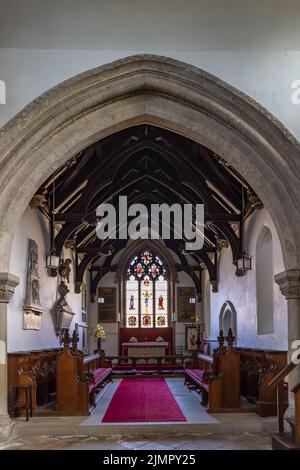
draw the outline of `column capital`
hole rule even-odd
[[[0,273],[0,303],[9,303],[14,293],[15,289],[19,284],[19,278],[16,276],[9,273]]]
[[[277,274],[274,278],[276,283],[279,285],[281,293],[288,299],[300,299],[300,269],[290,269]]]

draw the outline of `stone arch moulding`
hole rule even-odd
[[[219,318],[219,329],[223,329],[224,335],[226,336],[229,328],[232,328],[233,333],[237,341],[237,315],[236,310],[234,306],[231,301],[226,301],[222,306],[220,311]],[[231,324],[227,324],[228,321]],[[230,317],[230,322],[229,319],[229,315]]]
[[[244,94],[203,70],[175,60],[153,55],[142,55],[129,57],[78,75],[52,88],[27,106],[0,130],[0,272],[8,272],[12,241],[16,226],[31,198],[43,181],[75,154],[94,142],[119,130],[141,123],[147,123],[160,126],[190,138],[208,147],[227,161],[249,182],[265,205],[273,220],[279,235],[286,270],[300,267],[300,215],[299,211],[300,189],[299,182],[300,172],[300,144],[276,119],[257,103]]]

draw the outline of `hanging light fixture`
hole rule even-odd
[[[236,275],[239,276],[243,276],[247,271],[252,270],[252,259],[251,255],[244,250],[242,250],[242,254],[240,258],[237,260],[237,264]],[[244,189],[242,185],[242,225],[241,236],[242,242],[243,244],[244,236],[244,206]]]
[[[46,257],[46,268],[47,266],[49,276],[54,277],[56,277],[57,274],[60,261],[60,258],[56,250],[54,241],[55,235],[55,215],[54,211],[55,207],[55,180],[54,178],[53,184],[52,201],[52,205],[51,224],[50,229],[51,247],[49,252],[47,256]]]

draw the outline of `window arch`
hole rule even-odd
[[[146,249],[132,256],[126,267],[125,274],[125,302],[126,326],[129,328],[136,328],[167,327],[169,322],[169,279],[167,267],[163,259],[151,250]]]
[[[268,227],[264,227],[261,231],[257,240],[256,249],[256,288],[257,310],[257,334],[266,334],[274,331],[273,304],[273,279],[274,275],[273,270],[273,248],[272,233]]]
[[[237,339],[237,315],[236,310],[234,306],[230,301],[226,301],[223,305],[220,311],[219,318],[219,329],[223,330],[225,337],[228,333],[229,328],[231,328],[234,335]]]

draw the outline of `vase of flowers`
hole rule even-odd
[[[103,327],[99,324],[97,324],[95,329],[94,336],[94,337],[97,341],[97,349],[100,350],[101,348],[101,340],[104,340],[105,338],[105,331]]]

